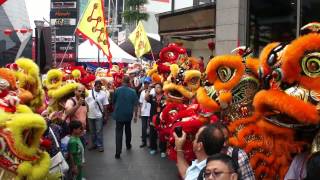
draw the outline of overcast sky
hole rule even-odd
[[[35,28],[34,20],[41,20],[44,18],[48,20],[49,22],[50,18],[50,0],[25,0],[29,15],[30,23],[32,28]],[[147,6],[147,11],[158,13],[169,11],[171,8],[171,0],[167,2],[161,2],[149,0],[149,2]],[[192,6],[193,0],[175,0],[176,4],[176,9]]]
[[[49,22],[50,18],[50,0],[25,0],[29,15],[30,23],[32,28],[35,28],[34,20],[41,20],[44,18],[48,20]]]

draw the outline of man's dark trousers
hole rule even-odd
[[[141,139],[142,137],[142,143],[145,144],[146,144],[147,140],[146,142],[147,137],[147,133],[148,123],[149,117],[147,116],[141,116],[142,126],[142,134]]]
[[[122,122],[116,121],[116,154],[120,155],[122,150],[122,145],[123,133],[123,129],[125,126],[126,143],[126,147],[130,149],[131,147],[131,136],[132,138],[131,129],[131,121]]]

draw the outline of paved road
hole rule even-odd
[[[132,150],[127,151],[125,147],[125,143],[123,143],[123,148],[120,161],[114,158],[115,152],[115,123],[113,120],[108,122],[104,129],[104,135],[105,151],[101,153],[97,151],[87,151],[86,154],[85,176],[87,180],[158,180],[178,180],[178,173],[176,168],[175,163],[165,158],[161,158],[159,153],[154,156],[149,154],[148,148],[141,149],[139,147],[141,143],[141,125],[139,122],[136,124],[132,124]]]

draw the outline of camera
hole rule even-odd
[[[182,127],[180,126],[176,126],[174,129],[175,132],[178,137],[182,137]]]
[[[84,91],[81,95],[81,96],[84,100],[86,97],[86,95]],[[85,102],[84,103],[83,101],[82,106],[85,106]]]

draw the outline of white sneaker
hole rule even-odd
[[[152,155],[154,155],[158,152],[155,150],[150,150],[150,152],[148,152]]]
[[[166,157],[166,153],[163,152],[160,154],[161,158],[165,158]]]

